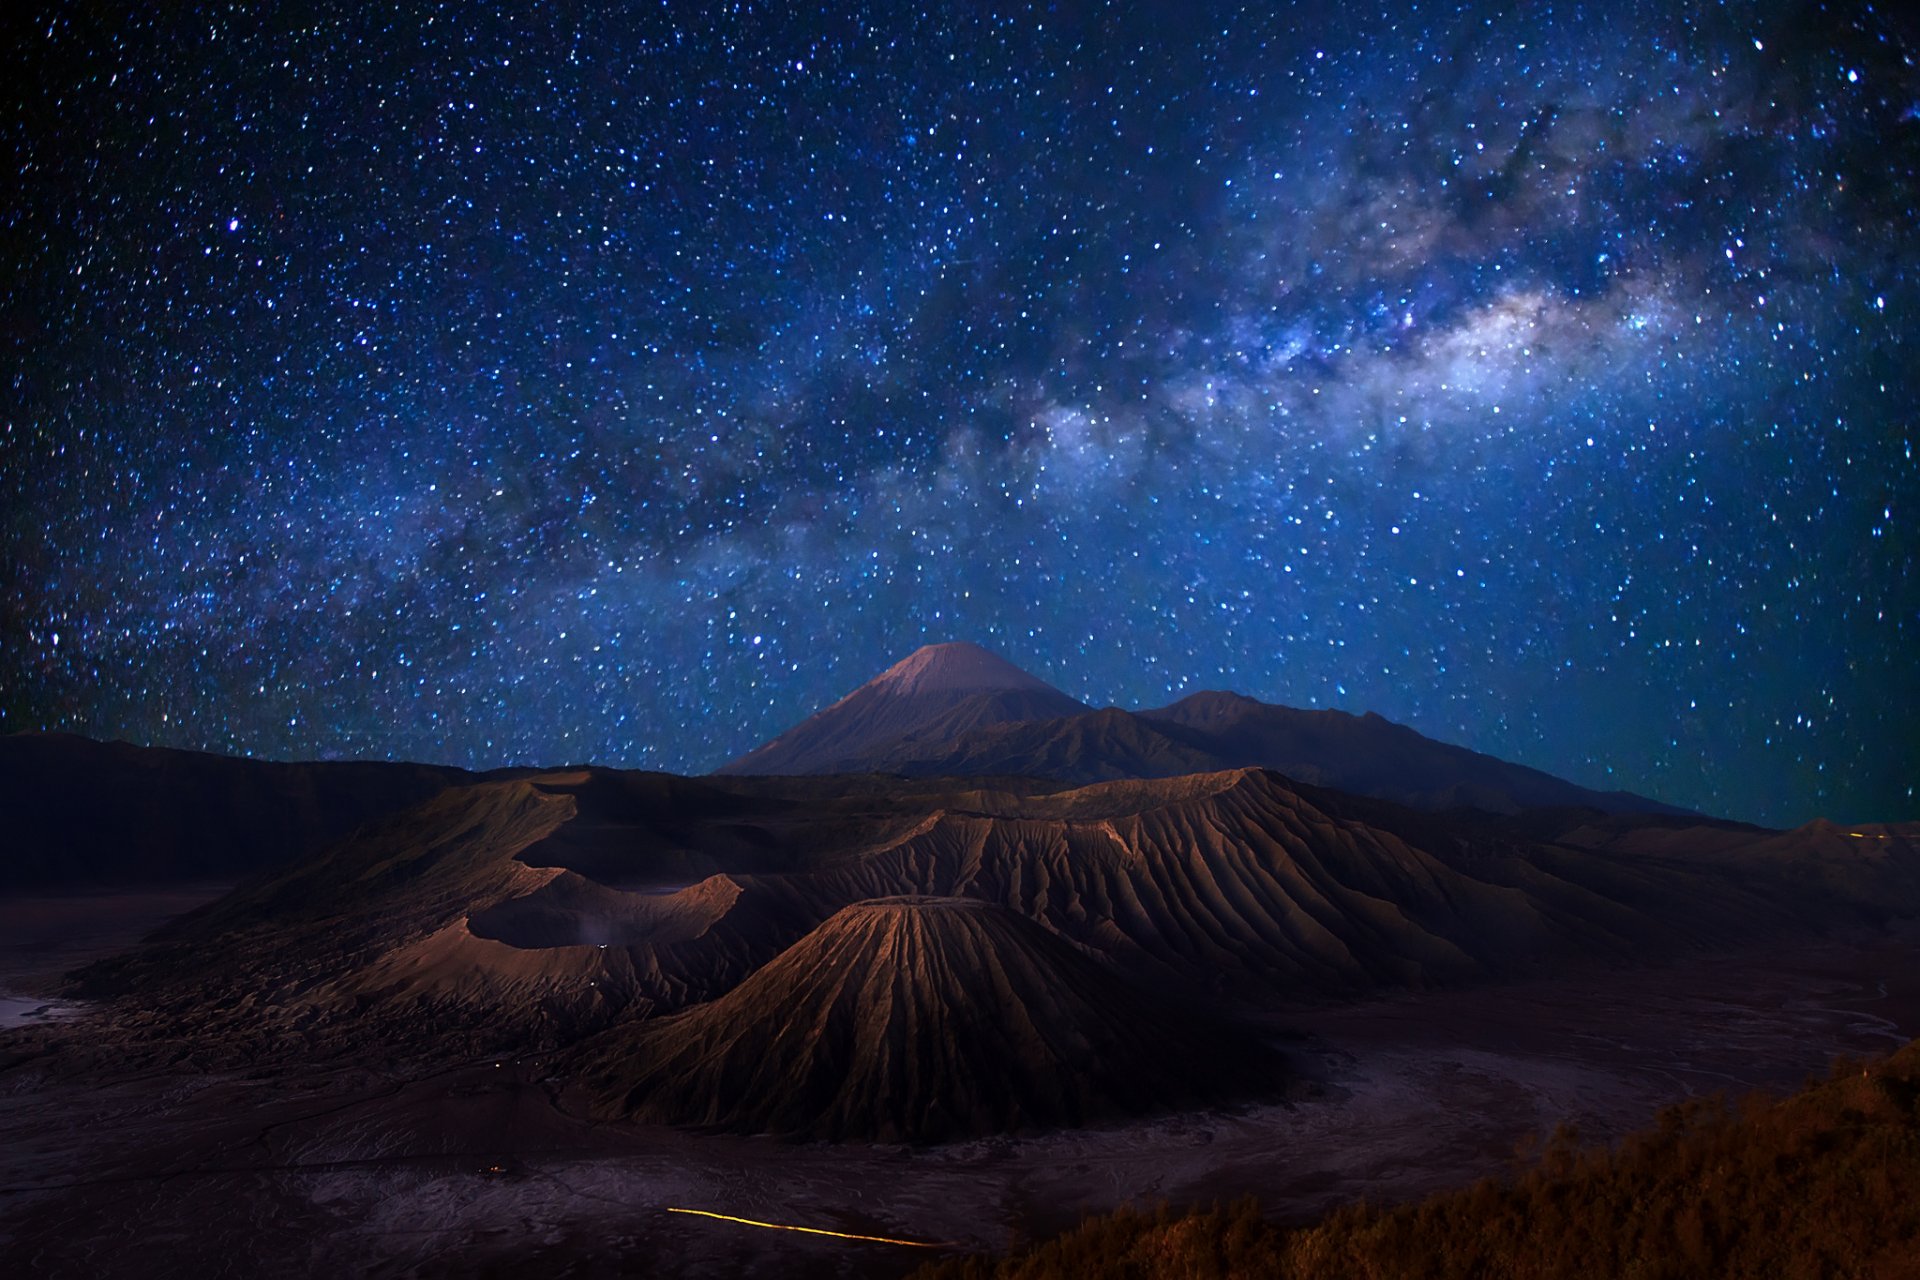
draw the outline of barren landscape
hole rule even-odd
[[[284,1274],[901,1275],[931,1256],[1002,1251],[1123,1205],[1191,1206],[1255,1196],[1271,1222],[1304,1222],[1353,1201],[1400,1203],[1520,1168],[1558,1126],[1606,1144],[1693,1096],[1791,1090],[1837,1057],[1892,1050],[1920,1030],[1920,843],[1910,825],[1813,823],[1779,832],[1579,788],[1367,718],[1314,716],[1224,696],[1193,699],[1171,725],[1207,735],[1210,771],[1113,776],[1112,715],[1088,712],[991,777],[753,773],[769,753],[791,766],[992,733],[1064,698],[981,649],[944,644],[923,649],[726,772],[699,778],[585,767],[438,777],[412,766],[283,766],[26,734],[5,740],[0,799],[40,812],[19,883],[1,900],[0,1249],[32,1274],[103,1276]],[[358,821],[329,841],[288,838],[332,787]],[[1319,751],[1363,794],[1309,785],[1266,765]],[[210,881],[200,827],[220,833],[220,864],[245,878]],[[143,887],[119,878],[130,858],[150,873]]]
[[[529,1267],[559,1275],[893,1276],[911,1269],[929,1250],[759,1228],[668,1212],[683,1207],[778,1223],[987,1250],[1048,1233],[1122,1203],[1192,1204],[1256,1193],[1275,1214],[1302,1219],[1352,1198],[1407,1199],[1509,1168],[1522,1141],[1564,1121],[1603,1139],[1645,1124],[1659,1106],[1696,1092],[1791,1089],[1837,1054],[1876,1054],[1920,1033],[1920,932],[1903,926],[1857,941],[1831,940],[1541,979],[1272,1012],[1267,1025],[1299,1077],[1291,1101],[1020,1138],[1002,1137],[928,1148],[785,1142],[591,1121],[579,1099],[544,1078],[541,1058],[473,1061],[423,1076],[367,1064],[204,1074],[184,1069],[74,1077],[16,1060],[0,1077],[0,1243],[32,1273],[131,1277],[150,1274],[156,1248],[181,1271],[218,1277],[286,1273],[448,1276]],[[14,897],[0,927],[58,912],[69,924],[60,944],[8,949],[8,982],[117,945],[199,894]],[[28,1039],[97,1035],[84,1007],[63,1025],[26,1032]]]

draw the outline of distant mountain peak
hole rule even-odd
[[[953,641],[922,646],[869,682],[867,687],[898,695],[1016,690],[1046,691],[1052,687],[988,650],[971,642]]]
[[[957,641],[924,646],[794,728],[717,770],[727,774],[895,773],[918,777],[1023,775],[1079,784],[1126,778],[1160,778],[1249,767],[1270,769],[1309,785],[1352,792],[1429,810],[1470,808],[1505,814],[1532,808],[1589,807],[1606,812],[1681,812],[1641,796],[1594,791],[1540,771],[1433,739],[1376,713],[1280,707],[1228,690],[1195,690],[1167,707],[1137,712],[1091,708],[976,644]]]
[[[1229,715],[1235,715],[1266,706],[1252,697],[1237,692],[1211,689],[1196,691],[1186,695],[1160,711],[1169,718]]]
[[[1073,715],[1088,710],[1081,703],[980,646],[964,641],[925,645],[836,702],[718,771],[737,774],[772,773],[809,774],[858,771],[913,734],[935,731],[942,741],[981,726]]]
[[[1230,690],[1202,689],[1186,695],[1173,705],[1203,705],[1214,703],[1225,705],[1264,705],[1251,696]]]

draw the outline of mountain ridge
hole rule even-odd
[[[1272,769],[1304,783],[1381,798],[1427,810],[1473,809],[1506,814],[1539,807],[1589,807],[1605,812],[1638,812],[1697,817],[1688,810],[1626,791],[1598,791],[1523,764],[1431,738],[1377,713],[1283,707],[1230,691],[1200,690],[1166,706],[1141,710],[1088,707],[979,647],[956,642],[919,649],[836,703],[714,772],[719,775],[881,773],[911,777],[1028,776],[1077,785],[1122,778],[1160,778],[1246,767]]]

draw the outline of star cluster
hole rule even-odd
[[[1139,706],[1218,686],[1289,704],[1363,709],[1573,778],[1759,821],[1920,817],[1920,594],[1914,533],[1920,393],[1920,40],[1888,10],[1815,4],[785,6],[469,4],[45,6],[8,36],[0,140],[12,160],[4,225],[0,724],[258,754],[711,769],[932,639],[976,639],[1087,701]]]

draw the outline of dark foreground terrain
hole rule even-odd
[[[1476,1280],[1493,1275],[1565,1280],[1612,1276],[1665,1280],[1780,1280],[1789,1276],[1893,1280],[1920,1274],[1920,1042],[1879,1060],[1837,1060],[1828,1076],[1785,1098],[1695,1099],[1662,1110],[1656,1122],[1614,1145],[1583,1145],[1572,1132],[1555,1132],[1538,1158],[1507,1178],[1487,1178],[1409,1206],[1350,1205],[1308,1225],[1290,1227],[1265,1219],[1251,1198],[1227,1208],[1126,1210],[1087,1222],[1058,1238],[1005,1256],[942,1260],[916,1273],[916,1280],[1047,1280],[1099,1276],[1112,1280],[1317,1280],[1329,1276],[1363,1276],[1386,1280]]]
[[[1400,1203],[1509,1170],[1521,1141],[1566,1121],[1601,1142],[1648,1124],[1662,1105],[1718,1091],[1791,1090],[1839,1054],[1879,1054],[1920,1032],[1920,932],[1897,926],[1854,939],[1830,939],[1638,967],[1609,966],[1464,990],[1407,994],[1264,1014],[1301,1081],[1294,1100],[1018,1138],[993,1138],[932,1147],[800,1144],[590,1119],[588,1100],[545,1075],[538,1058],[473,1059],[427,1072],[369,1054],[354,1060],[206,1072],[190,1059],[133,1074],[64,1069],[35,1046],[112,1034],[112,1022],[74,1006],[63,1021],[13,1034],[0,1084],[0,1248],[15,1274],[97,1276],[314,1274],[900,1275],[929,1260],[928,1249],[773,1230],[673,1212],[676,1208],[992,1252],[1067,1229],[1084,1216],[1138,1203],[1202,1204],[1252,1193],[1278,1221],[1304,1221],[1357,1198]],[[8,948],[6,982],[15,991],[182,908],[193,894],[16,897],[0,905],[0,935],[23,939],[22,923],[59,914],[62,940]]]
[[[0,800],[29,815],[0,871],[0,1273],[62,1276],[901,1275],[930,1260],[1003,1252],[1130,1204],[1193,1206],[1257,1196],[1266,1223],[1303,1224],[1358,1200],[1399,1205],[1512,1170],[1521,1144],[1565,1122],[1605,1144],[1648,1124],[1661,1107],[1719,1092],[1790,1091],[1839,1055],[1887,1052],[1920,1031],[1920,828],[1893,823],[1764,830],[1580,788],[1385,724],[1209,696],[1149,715],[1088,711],[980,650],[925,649],[721,775],[701,778],[590,768],[463,774],[404,765],[279,765],[32,734],[0,740]],[[765,776],[854,758],[888,760],[883,773]]]

